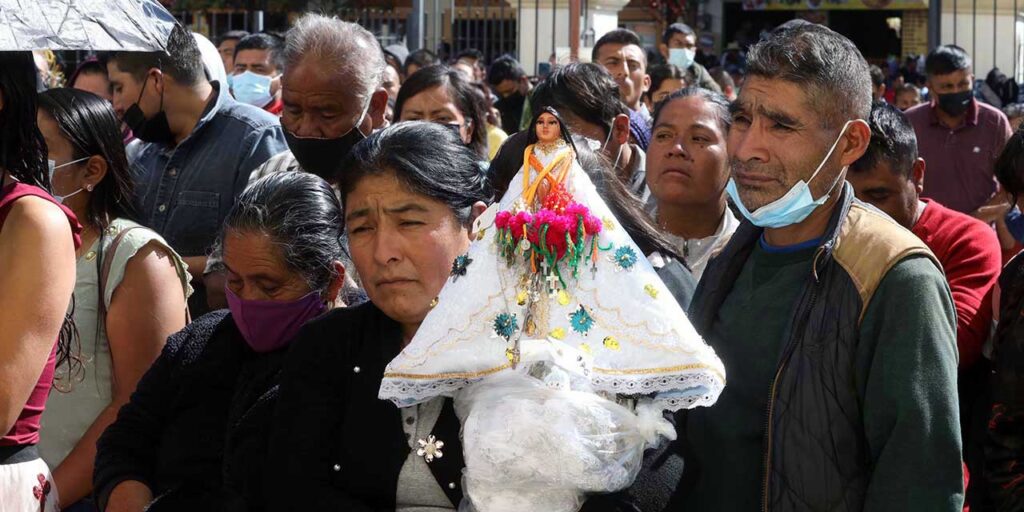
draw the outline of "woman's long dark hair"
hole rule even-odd
[[[48,172],[47,149],[44,139],[36,124],[38,73],[31,52],[0,52],[0,96],[2,103],[0,110],[0,168],[15,179],[23,183],[37,186],[51,192]]]
[[[71,144],[74,151],[72,160],[100,155],[107,163],[108,169],[106,174],[91,193],[86,221],[102,231],[112,219],[119,218],[134,220],[132,204],[133,185],[119,123],[109,102],[89,92],[66,88],[47,90],[39,94],[39,107],[54,118],[63,135]]]
[[[38,95],[39,108],[51,116],[73,148],[72,160],[100,155],[107,163],[107,173],[91,193],[86,218],[79,221],[90,223],[99,232],[98,253],[95,262],[98,276],[102,277],[102,267],[104,260],[104,243],[105,229],[112,220],[119,218],[135,220],[131,201],[133,188],[119,123],[109,102],[89,92],[67,88],[46,90]],[[70,350],[68,377],[75,377],[80,373],[76,367],[81,360]],[[100,318],[96,323],[96,338],[105,327],[105,318]],[[96,299],[103,305],[105,298],[100,296]],[[101,288],[97,287],[97,294]]]
[[[0,96],[3,104],[0,108],[0,172],[6,171],[11,177],[24,184],[35,185],[51,193],[48,166],[48,150],[44,139],[37,125],[37,87],[39,78],[32,54],[28,52],[0,52]],[[69,375],[79,374],[81,368],[79,335],[73,319],[74,299],[72,295],[71,306],[67,312],[58,337],[56,357],[56,367],[67,365]]]
[[[453,132],[434,123],[411,121],[396,124],[375,133],[355,146],[349,154],[343,167],[346,171],[340,185],[343,203],[364,177],[392,173],[412,191],[446,204],[460,222],[468,227],[471,217],[471,207],[478,202],[491,203],[495,197],[485,167],[480,160]]]
[[[403,83],[395,102],[394,113],[396,118],[401,121],[402,110],[405,103],[413,97],[427,90],[440,86],[445,86],[453,102],[463,116],[470,124],[470,148],[485,160],[488,156],[487,147],[487,106],[473,85],[458,72],[446,66],[437,65],[421,68]]]

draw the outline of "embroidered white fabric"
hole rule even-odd
[[[455,407],[463,425],[462,435],[466,466],[463,480],[467,498],[460,506],[460,512],[517,512],[521,511],[574,512],[582,505],[585,494],[614,492],[630,486],[640,469],[644,448],[663,437],[674,439],[675,433],[671,424],[663,418],[658,407],[644,404],[636,412],[590,392],[554,388],[521,372],[509,372],[473,384],[456,395]],[[555,380],[567,377],[559,368],[549,369]]]
[[[585,204],[604,224],[598,239],[598,264],[592,268],[589,262],[581,263],[577,277],[562,269],[566,284],[564,293],[546,299],[546,318],[538,318],[535,336],[577,348],[589,363],[592,389],[614,395],[648,395],[669,410],[714,404],[725,384],[725,369],[713,350],[704,343],[647,259],[616,220],[585,173],[575,161],[565,184],[578,202]],[[388,365],[378,396],[406,407],[442,394],[450,396],[466,385],[513,370],[505,351],[518,339],[529,337],[523,332],[527,309],[517,301],[521,276],[528,274],[528,263],[519,257],[511,267],[499,253],[493,226],[486,226],[483,237],[472,244],[467,255],[471,261],[465,268],[465,274],[451,277],[409,345]],[[524,188],[522,171],[513,180],[506,195],[500,202],[500,210],[510,210]],[[512,316],[516,324],[508,339],[498,333],[495,322],[499,315]],[[571,318],[582,309],[592,322],[586,330]],[[617,253],[634,261],[626,267],[612,261]],[[544,163],[555,157],[535,152]]]

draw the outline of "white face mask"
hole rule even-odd
[[[693,65],[696,54],[696,49],[691,49],[673,48],[669,50],[669,63],[675,65],[685,72]]]
[[[818,199],[814,199],[810,189],[809,184],[818,174],[831,157],[839,143],[852,121],[847,121],[830,149],[807,181],[800,180],[783,196],[751,212],[746,208],[741,199],[734,179],[730,177],[726,187],[726,191],[742,214],[756,226],[767,228],[779,228],[800,223],[805,219],[818,207],[827,201],[843,173],[841,171],[826,193]]]
[[[49,179],[52,189],[53,187],[55,172],[58,169],[88,160],[92,157],[90,156],[65,163],[58,166],[56,165],[54,160],[48,160]],[[84,188],[80,188],[66,195],[58,195],[54,189],[52,196],[55,200],[62,203],[66,199],[71,197],[81,192]]]

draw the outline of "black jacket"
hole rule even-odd
[[[284,358],[284,351],[258,355],[247,346],[227,310],[206,314],[169,339],[161,355],[140,381],[128,404],[121,409],[116,420],[98,440],[94,479],[95,490],[100,510],[105,508],[111,491],[122,481],[135,480],[147,484],[157,499],[149,510],[234,511],[262,509],[262,469],[265,463],[266,431],[275,403],[277,375]]]
[[[353,512],[394,510],[399,474],[410,450],[401,423],[401,413],[394,404],[377,398],[385,367],[400,352],[401,328],[370,302],[360,306],[336,310],[306,326],[292,346],[282,371],[280,394],[272,432],[266,484],[272,491],[269,501],[271,510],[343,510]],[[590,498],[584,506],[585,512],[642,511],[662,511],[682,472],[682,463],[673,444],[658,451],[649,453],[637,483],[625,492]],[[460,424],[448,399],[431,434],[445,443],[442,457],[428,464],[435,478],[456,508],[462,499],[462,448],[459,436]]]
[[[996,333],[992,363],[992,405],[985,451],[985,473],[997,511],[1024,511],[1024,257],[1017,255],[1004,269],[999,280],[1001,292],[999,308],[1000,318]]]

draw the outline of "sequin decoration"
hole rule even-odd
[[[579,305],[581,306],[568,316],[572,330],[585,336],[586,336],[592,328],[594,324],[594,319],[583,305]]]
[[[615,224],[614,220],[608,217],[603,217],[602,220],[603,227],[607,230],[611,231],[615,229]]]
[[[603,341],[603,345],[610,350],[616,351],[620,350],[620,345],[616,338],[612,336],[606,336]]]
[[[561,327],[554,328],[549,334],[550,337],[557,340],[563,340],[566,335],[565,329]]]
[[[451,272],[452,280],[454,281],[461,276],[465,276],[467,272],[467,267],[474,261],[468,257],[468,254],[464,254],[456,257],[452,265]]]
[[[571,301],[571,297],[568,292],[564,290],[560,290],[557,295],[557,301],[560,305],[564,306],[568,305]]]
[[[648,284],[644,286],[644,291],[652,298],[657,299],[659,291],[653,284]]]
[[[518,322],[514,314],[502,313],[495,317],[493,324],[493,329],[496,335],[501,337],[507,340],[515,333],[518,328]]]
[[[524,306],[527,302],[529,298],[529,292],[525,290],[520,290],[517,294],[516,299],[517,305]]]
[[[625,246],[617,248],[611,260],[618,266],[617,270],[623,270],[630,271],[636,264],[637,260],[637,256],[631,247]]]

